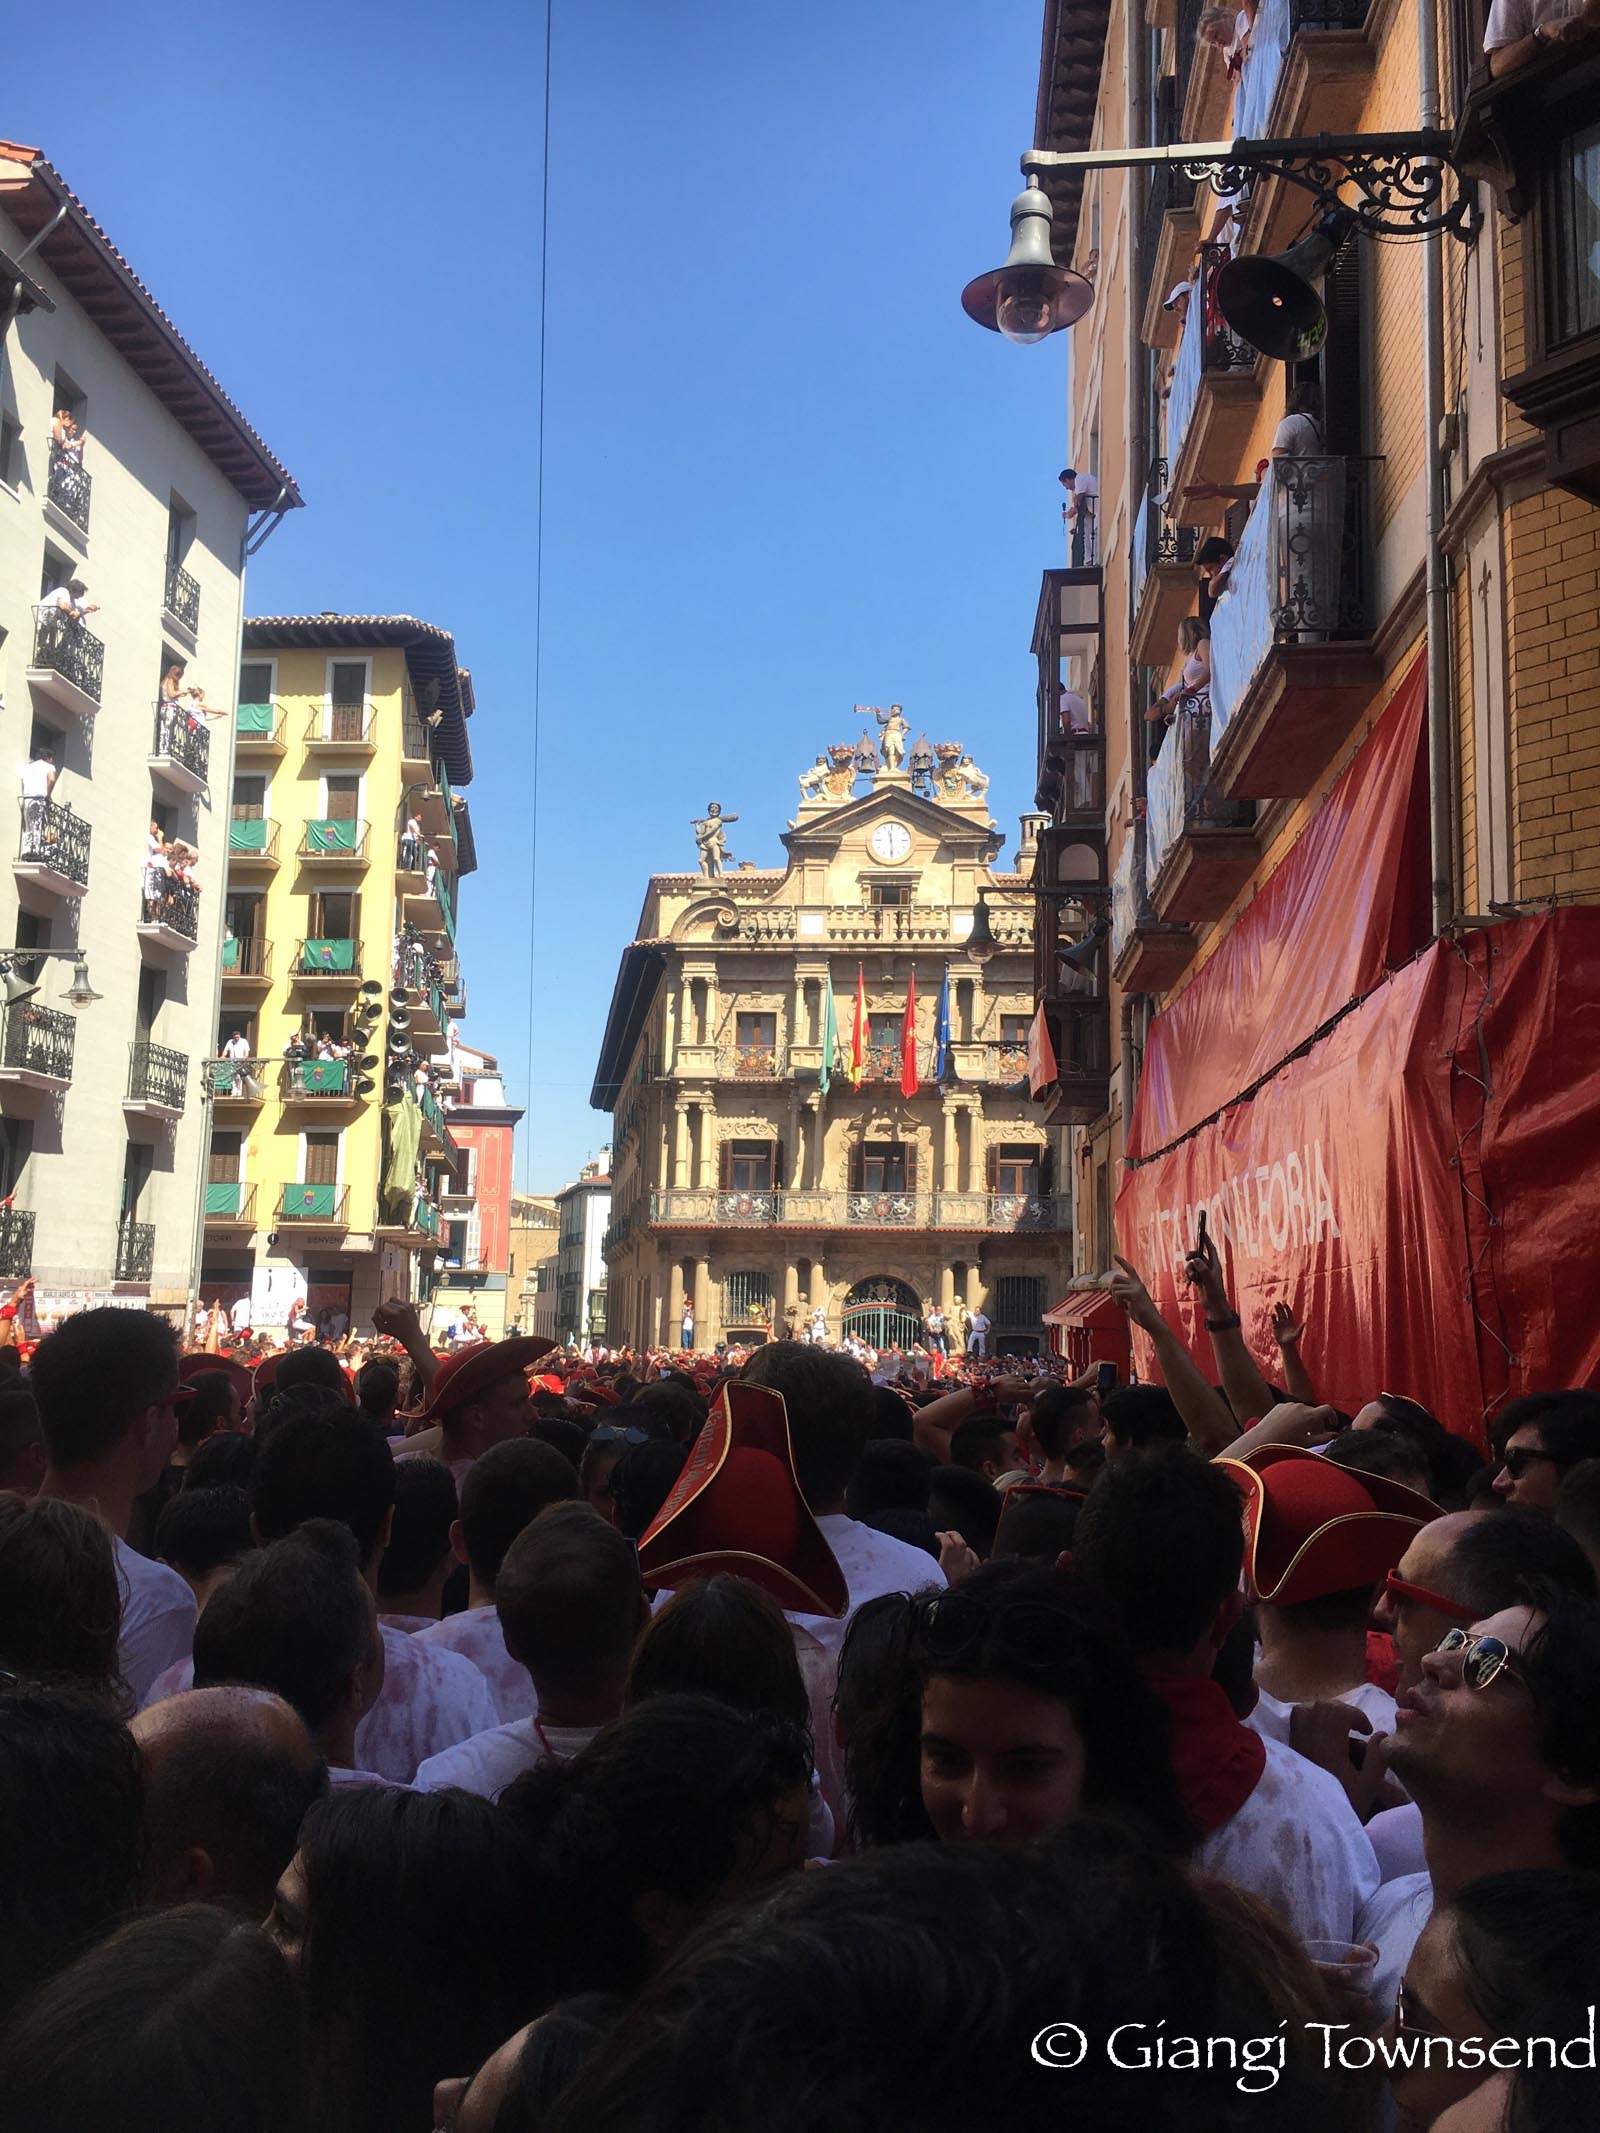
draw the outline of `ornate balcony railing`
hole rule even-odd
[[[118,1282],[149,1283],[153,1273],[155,1226],[124,1217],[119,1220],[117,1236],[115,1278]]]
[[[999,1195],[983,1192],[922,1194],[902,1189],[852,1190],[749,1190],[677,1187],[652,1193],[647,1220],[654,1227],[822,1230],[831,1229],[952,1229],[977,1233],[1058,1229],[1070,1220],[1070,1201],[1041,1195]]]
[[[845,1193],[845,1221],[851,1225],[881,1227],[925,1227],[928,1221],[927,1202],[920,1202],[916,1194],[905,1190],[881,1189]]]
[[[166,573],[164,606],[166,611],[192,633],[198,633],[200,609],[200,587],[196,579],[175,562],[169,562]]]
[[[149,1103],[162,1109],[180,1112],[185,1108],[189,1060],[186,1054],[150,1042],[134,1042],[131,1046],[127,1098],[130,1103]]]
[[[1175,524],[1165,507],[1170,468],[1166,457],[1158,457],[1151,462],[1145,493],[1136,516],[1133,532],[1134,601],[1136,607],[1150,572],[1162,565],[1192,566],[1199,539],[1196,529]]]
[[[939,1193],[933,1196],[932,1221],[935,1228],[971,1229],[997,1233],[1052,1231],[1065,1226],[1069,1217],[1069,1202],[1042,1194]]]
[[[1239,827],[1251,821],[1252,803],[1223,798],[1210,788],[1209,777],[1211,754],[1211,706],[1208,692],[1186,692],[1178,698],[1176,716],[1156,761],[1150,765],[1147,775],[1146,836],[1146,865],[1149,879],[1154,881],[1170,851],[1181,837],[1200,826]]]
[[[774,1044],[736,1044],[719,1047],[717,1055],[717,1071],[721,1076],[739,1079],[768,1079],[781,1077],[787,1070],[787,1054],[785,1049]]]
[[[204,1070],[213,1099],[218,1102],[259,1103],[264,1099],[266,1084],[275,1062],[260,1058],[250,1057],[242,1059],[215,1058],[205,1061]]]
[[[1098,497],[1091,495],[1080,495],[1075,498],[1076,508],[1069,528],[1069,562],[1072,569],[1091,569],[1097,566],[1097,517]]]
[[[0,1277],[15,1281],[25,1279],[32,1271],[35,1218],[34,1210],[0,1208]]]
[[[92,480],[82,467],[81,460],[52,443],[49,460],[47,494],[49,499],[73,524],[86,533],[89,527]]]
[[[375,720],[365,704],[336,703],[312,713],[306,732],[306,746],[313,749],[322,746],[372,746]]]
[[[152,754],[175,762],[202,782],[207,779],[209,768],[209,732],[203,719],[195,716],[179,705],[159,699],[156,706]]]
[[[101,699],[105,645],[82,620],[53,607],[37,614],[32,666],[54,672],[98,705]]]
[[[205,1189],[205,1218],[207,1222],[235,1224],[244,1227],[254,1227],[257,1185],[236,1180],[209,1180]]]
[[[263,817],[233,818],[229,825],[229,855],[243,864],[258,862],[276,865],[278,861],[279,825]]]
[[[334,1183],[314,1183],[298,1182],[282,1186],[278,1215],[280,1221],[300,1221],[336,1227],[344,1227],[348,1200],[348,1188]]]
[[[273,942],[265,936],[258,935],[243,938],[235,937],[225,938],[222,944],[222,969],[224,978],[268,980],[271,976]]]
[[[142,924],[162,926],[192,942],[197,940],[201,891],[198,884],[162,875],[157,886],[146,886],[142,893]]]
[[[1304,456],[1272,459],[1240,541],[1230,576],[1230,596],[1219,603],[1212,619],[1212,739],[1218,742],[1274,646],[1364,639],[1371,631],[1368,507],[1369,470],[1377,461],[1346,457]]]
[[[1215,299],[1216,275],[1231,256],[1228,246],[1209,242],[1199,247],[1200,262],[1197,268],[1173,370],[1166,417],[1166,460],[1176,468],[1205,375],[1252,370],[1257,353],[1230,334]]]
[[[299,977],[322,976],[333,978],[359,978],[361,974],[361,942],[352,938],[320,937],[297,942],[294,960],[294,974]]]
[[[898,1083],[901,1077],[903,1064],[902,1047],[897,1044],[868,1045],[863,1061],[861,1079],[868,1083]]]
[[[27,1001],[5,1009],[4,1035],[0,1045],[0,1064],[7,1068],[66,1082],[72,1077],[76,1024],[74,1016]]]
[[[88,883],[91,825],[68,807],[47,799],[25,798],[21,800],[21,832],[17,859],[22,863],[45,867],[84,888]]]
[[[343,1059],[307,1059],[283,1061],[280,1080],[284,1100],[321,1099],[349,1100],[354,1094],[354,1072],[350,1061]]]

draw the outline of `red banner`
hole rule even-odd
[[[1422,741],[1426,675],[1419,655],[1372,731],[1294,845],[1193,981],[1152,1024],[1127,1148],[1134,1158],[1163,1148],[1250,1088],[1330,1019],[1418,949],[1428,936],[1426,786]]]
[[[1117,1231],[1168,1321],[1183,1331],[1207,1374],[1215,1376],[1196,1301],[1181,1272],[1203,1206],[1255,1357],[1272,1383],[1283,1376],[1269,1321],[1272,1304],[1283,1299],[1306,1329],[1301,1350],[1319,1395],[1351,1413],[1381,1389],[1412,1396],[1470,1437],[1504,1400],[1528,1389],[1600,1384],[1600,1323],[1586,1301],[1600,1289],[1600,1049],[1600,910],[1570,909],[1513,921],[1434,948],[1386,981],[1305,1054],[1162,1157],[1128,1168],[1117,1204]],[[1152,1376],[1148,1342],[1135,1336],[1135,1364]]]

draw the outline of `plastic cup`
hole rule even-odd
[[[1336,1973],[1347,1983],[1359,1989],[1364,1988],[1378,1961],[1378,1951],[1371,1944],[1340,1941],[1307,1941],[1302,1944],[1309,1959],[1320,1970]]]

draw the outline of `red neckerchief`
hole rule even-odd
[[[1167,1706],[1171,1719],[1173,1767],[1183,1805],[1203,1835],[1208,1835],[1236,1814],[1257,1786],[1266,1764],[1265,1740],[1236,1717],[1224,1691],[1208,1677],[1152,1672],[1151,1685]]]

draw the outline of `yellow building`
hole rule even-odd
[[[1043,1126],[1026,1082],[1033,958],[1031,911],[1020,874],[995,870],[1003,839],[988,810],[987,779],[959,746],[911,746],[905,723],[886,725],[883,764],[870,744],[839,744],[801,776],[798,814],[782,836],[787,867],[768,870],[727,860],[710,814],[700,824],[702,872],[651,877],[636,939],[624,952],[591,1100],[614,1117],[607,1239],[606,1335],[612,1345],[680,1342],[683,1303],[692,1304],[698,1348],[818,1325],[829,1340],[909,1347],[931,1302],[957,1332],[962,1311],[984,1309],[1000,1345],[1031,1351],[1067,1266],[1071,1203],[1059,1132]],[[914,981],[915,1062],[902,1051],[903,1020]],[[849,1075],[859,985],[863,1041],[859,1080]],[[971,939],[980,902],[988,922]]]
[[[459,881],[476,866],[470,818],[459,788],[471,780],[471,684],[448,632],[409,617],[328,616],[249,619],[244,628],[230,834],[221,1018],[211,1079],[213,1113],[202,1298],[249,1296],[256,1326],[281,1325],[294,1302],[366,1320],[379,1298],[425,1294],[444,1236],[441,1209],[457,1154],[444,1118],[457,1071],[451,1017],[466,1005],[455,939]]]

